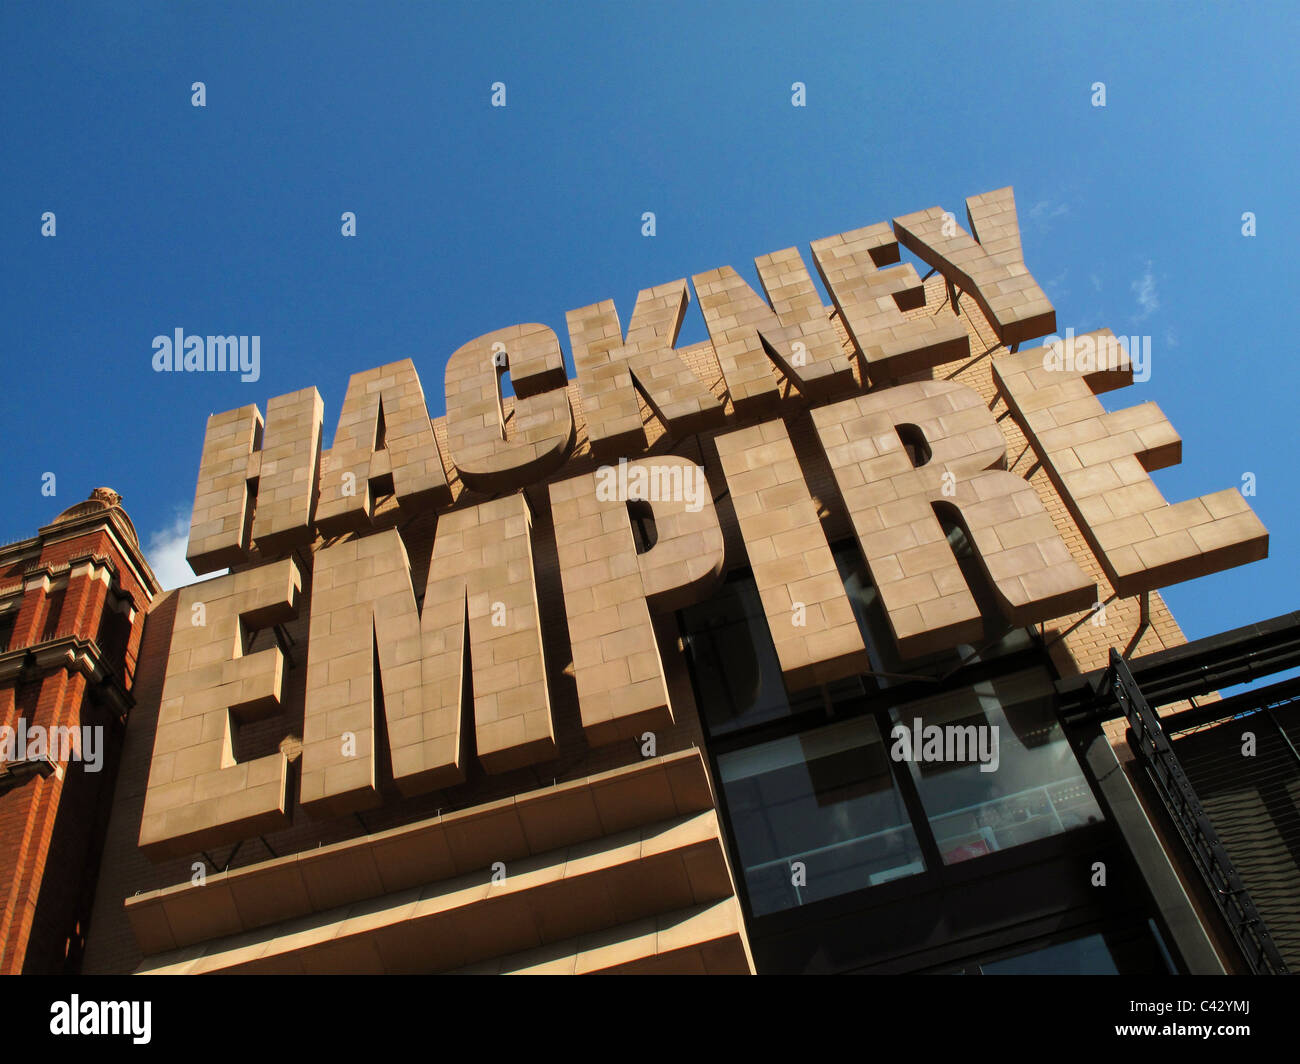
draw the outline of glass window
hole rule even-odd
[[[980,974],[1023,975],[1093,974],[1106,975],[1118,975],[1120,971],[1101,934],[1092,934],[1077,939],[1048,946],[997,961],[986,961],[979,965]]]
[[[692,663],[700,707],[710,735],[719,736],[830,704],[840,707],[884,687],[918,678],[945,676],[964,665],[1028,648],[1033,640],[1027,629],[1009,628],[1000,620],[995,604],[983,600],[985,582],[959,525],[951,527],[948,537],[985,617],[985,640],[980,647],[964,645],[922,658],[905,660],[899,658],[884,610],[855,541],[840,542],[832,551],[868,653],[873,674],[838,681],[821,690],[787,691],[757,588],[749,572],[728,579],[716,596],[682,611],[683,632]]]
[[[114,669],[119,669],[125,662],[131,631],[131,623],[128,614],[114,609],[110,603],[105,603],[96,640],[104,657]]]
[[[1102,820],[1102,814],[1053,712],[1050,682],[1044,669],[1032,669],[891,709],[890,755],[908,763],[945,864],[953,864]]]
[[[1027,649],[1033,645],[1033,636],[1028,629],[1008,626],[1002,619],[999,608],[988,588],[988,580],[961,526],[955,523],[945,523],[948,541],[984,620],[984,633],[978,646],[962,644],[946,651],[911,659],[904,659],[899,656],[884,608],[856,541],[841,541],[834,546],[833,553],[880,687],[886,687],[917,676],[941,677],[964,665],[989,661],[1001,656]]]
[[[823,705],[822,693],[817,688],[788,695],[756,586],[750,575],[728,580],[716,596],[683,611],[685,638],[689,648],[700,706],[711,736],[722,735]],[[862,680],[852,678],[828,686],[827,696],[837,702],[863,694]]]
[[[925,871],[924,861],[901,796],[893,780],[878,727],[872,717],[862,717],[718,756],[719,775],[755,916],[801,905]]]
[[[1115,929],[1084,935],[997,960],[983,962],[966,970],[968,974],[1005,975],[1104,975],[1127,974],[1171,974],[1172,969],[1159,943],[1159,935],[1154,928],[1135,927]]]

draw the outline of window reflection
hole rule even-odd
[[[979,967],[981,974],[996,975],[1051,975],[1064,974],[1087,975],[1119,975],[1120,969],[1101,934],[1092,934],[1074,940],[1052,945],[1001,960],[983,962]]]
[[[1161,935],[1150,920],[1144,925],[1138,924],[1114,926],[1095,933],[1083,934],[997,959],[968,964],[951,973],[995,975],[1097,975],[1138,974],[1161,975],[1173,974],[1174,970],[1161,941]]]
[[[849,541],[836,545],[832,552],[872,664],[872,675],[838,681],[821,690],[787,692],[756,585],[749,574],[728,579],[716,596],[682,611],[683,628],[693,667],[700,704],[710,735],[720,736],[831,703],[838,706],[885,687],[921,677],[941,677],[965,665],[1026,649],[1033,641],[1027,629],[1005,627],[994,606],[977,598],[986,616],[986,642],[981,648],[965,645],[917,659],[903,660],[898,656],[885,612],[855,542]],[[959,525],[948,532],[954,552],[976,591],[980,591],[972,553]]]
[[[922,672],[945,677],[959,668],[964,655],[981,648],[964,647],[912,663],[898,660],[884,612],[853,542],[833,551],[876,673],[808,691],[787,693],[756,586],[749,574],[731,577],[715,597],[681,612],[698,704],[711,738],[730,736],[717,756],[718,777],[725,794],[732,832],[755,917],[926,872],[919,835],[931,855],[937,850],[945,865],[957,864],[1102,820],[1102,813],[1054,714],[1051,678],[1042,666],[867,713],[867,698]],[[976,743],[960,757],[912,758],[905,770],[890,769],[895,737],[881,730],[897,727],[956,729],[969,736],[997,735],[995,769],[981,772],[990,745]],[[737,749],[748,730],[802,714],[807,721],[840,720]],[[982,648],[985,661],[1028,646],[1029,632],[990,623],[991,641]],[[908,791],[907,801],[927,819],[912,824],[899,783]],[[950,539],[959,558],[967,553],[959,528]]]
[[[913,759],[908,764],[945,864],[954,864],[1102,820],[1102,815],[1052,709],[1049,680],[1044,670],[1029,670],[891,709],[891,721],[915,734],[935,726],[948,734],[960,727],[967,737],[996,727],[996,770],[983,772],[979,756],[993,747],[988,741],[960,761]],[[902,749],[900,744],[891,742],[891,751]]]
[[[900,794],[893,780],[875,719],[863,717],[718,756],[718,765],[754,915],[785,909],[924,871],[924,861]]]
[[[683,620],[701,708],[710,734],[717,736],[824,705],[820,689],[787,693],[756,586],[751,577],[728,580],[716,597],[682,611]],[[827,695],[837,702],[863,694],[864,688],[861,679],[851,678],[828,686]]]
[[[979,646],[961,644],[949,650],[910,659],[900,658],[893,639],[886,612],[856,542],[839,542],[833,549],[833,555],[880,686],[885,687],[919,676],[941,677],[965,665],[993,660],[998,657],[1025,650],[1034,644],[1028,629],[1008,626],[1001,616],[999,607],[988,590],[988,581],[980,569],[980,564],[961,526],[954,523],[945,523],[948,541],[984,619],[984,634]]]

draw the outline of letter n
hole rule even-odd
[[[776,360],[783,375],[806,396],[829,397],[855,388],[851,363],[800,255],[793,247],[755,259],[760,279],[770,302],[759,296],[729,265],[692,277],[718,361],[735,409],[741,416],[774,413],[781,399],[771,362]]]

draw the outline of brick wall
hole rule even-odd
[[[83,946],[112,792],[121,734],[122,697],[132,683],[151,588],[141,584],[118,543],[135,550],[134,536],[119,525],[116,538],[108,533],[109,522],[122,520],[106,509],[64,520],[69,510],[34,539],[10,546],[0,564],[0,597],[19,597],[17,616],[8,645],[0,687],[0,723],[20,733],[20,719],[27,728],[98,728],[103,747],[100,771],[90,772],[82,761],[61,757],[66,751],[48,750],[47,757],[59,763],[52,775],[27,777],[0,796],[0,973],[52,973],[76,966]],[[118,633],[113,657],[78,652],[79,643],[96,644],[111,597],[129,601],[128,628]],[[40,651],[71,636],[78,641],[53,656]]]

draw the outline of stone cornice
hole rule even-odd
[[[96,642],[65,633],[29,646],[16,648],[0,653],[0,682],[26,682],[59,668],[85,675],[112,704],[115,710],[124,715],[134,706],[134,699],[123,685],[115,670],[109,666]]]

